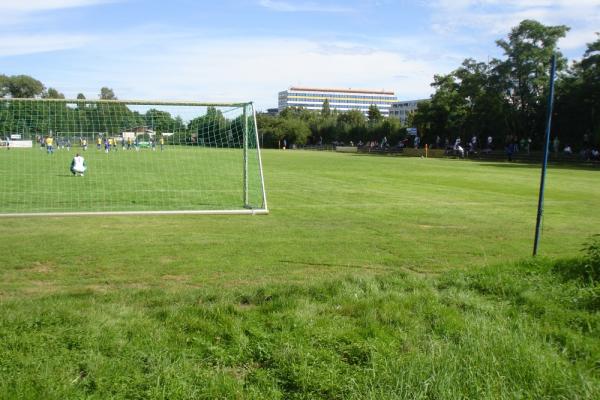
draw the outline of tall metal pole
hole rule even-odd
[[[553,54],[551,62],[551,66],[548,101],[547,116],[546,124],[545,141],[540,182],[537,216],[533,252],[533,256],[536,256],[540,238],[540,231],[543,215],[544,196],[545,186],[545,181],[550,141],[550,135],[553,109],[554,93],[554,85],[556,69],[556,54]]]
[[[248,118],[247,109],[248,105],[243,106],[243,164],[243,197],[244,207],[247,208],[249,207],[248,182],[248,126]]]

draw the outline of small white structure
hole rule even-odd
[[[122,132],[122,136],[123,140],[127,140],[131,139],[132,141],[135,140],[136,136],[136,133],[134,132]]]
[[[8,147],[11,148],[32,148],[33,146],[33,141],[31,140],[12,140],[8,141]]]

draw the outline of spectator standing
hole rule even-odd
[[[520,150],[522,151],[526,151],[527,147],[527,142],[524,136],[520,139],[519,146]]]
[[[586,132],[583,136],[583,147],[584,149],[588,149],[589,147],[589,133]]]
[[[384,148],[387,147],[387,138],[385,135],[383,138],[380,146],[382,147],[380,148]]]
[[[556,155],[559,151],[560,141],[558,137],[559,136],[556,136],[553,141],[553,149]]]
[[[461,138],[459,137],[457,137],[455,141],[455,143],[453,149],[456,155],[457,155],[461,158],[465,157],[464,156],[464,149],[461,145]]]
[[[510,162],[512,161],[513,154],[515,150],[515,145],[513,141],[511,140],[507,142],[506,148],[506,152],[509,163]]]

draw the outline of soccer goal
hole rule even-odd
[[[186,102],[38,99],[0,99],[0,216],[137,214],[264,214],[268,212],[254,106],[251,102],[222,104]]]

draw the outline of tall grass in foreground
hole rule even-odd
[[[177,292],[130,288],[100,294],[91,290],[47,296],[36,301],[23,299],[5,303],[0,322],[0,398],[299,398],[373,398],[497,399],[520,398],[600,398],[600,283],[587,272],[598,267],[594,242],[585,258],[560,261],[537,260],[423,277],[409,273],[394,273],[384,277],[348,278],[310,285],[279,284],[220,292],[203,289],[183,289]]]

